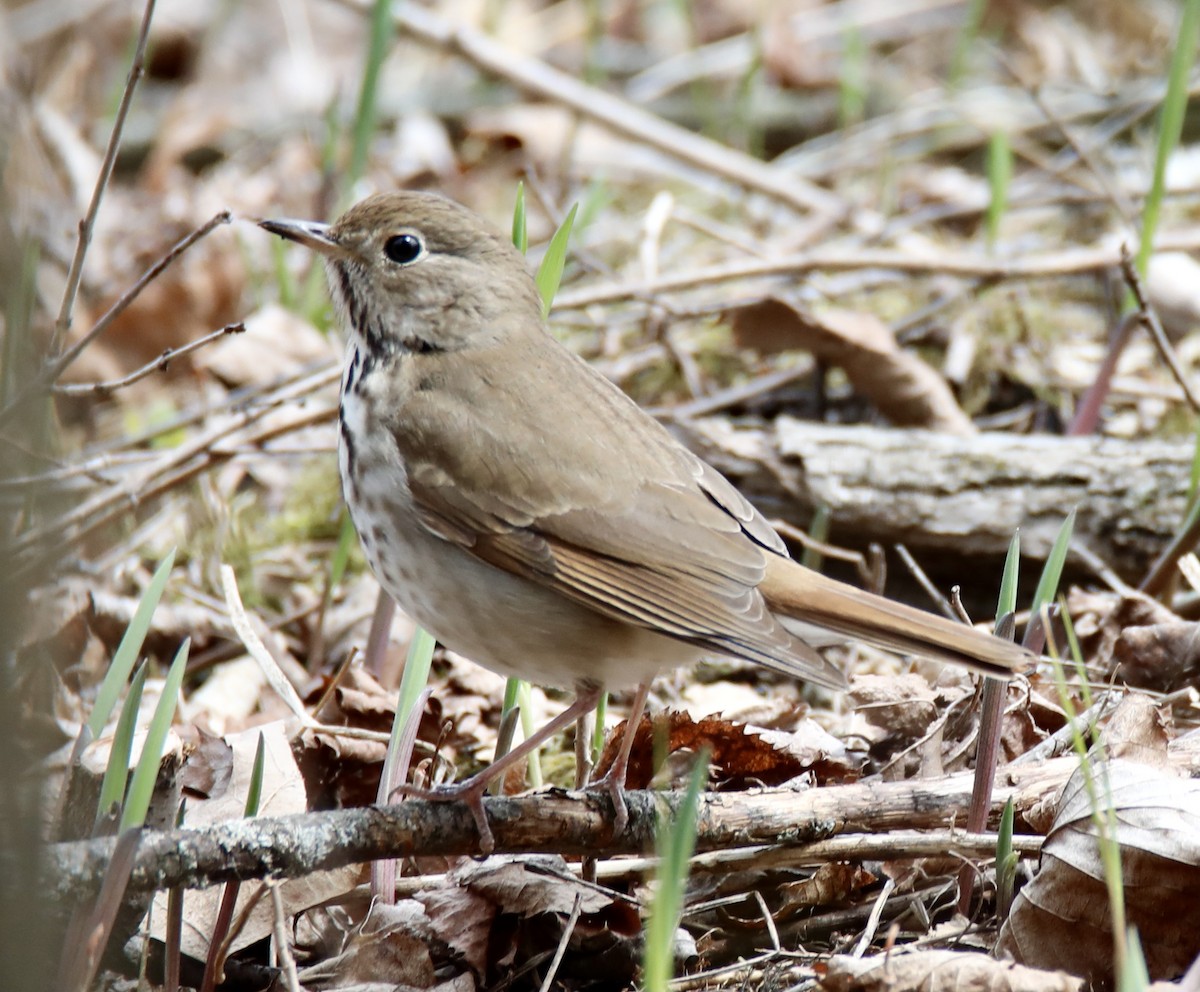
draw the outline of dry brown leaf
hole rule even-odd
[[[1200,671],[1200,623],[1186,621],[1123,628],[1113,648],[1113,658],[1117,664],[1116,677],[1131,686],[1168,693],[1195,683]]]
[[[480,979],[487,974],[487,957],[492,926],[497,910],[493,901],[465,886],[449,884],[445,886],[417,893],[414,898],[422,903],[440,938],[458,953]]]
[[[1084,984],[1081,979],[1061,971],[1041,971],[1004,961],[998,961],[979,953],[967,951],[930,950],[907,954],[896,954],[863,958],[837,955],[829,960],[819,986],[825,992],[901,992],[912,989],[924,992],[971,992],[978,990],[992,992],[1009,989],[1019,992],[1080,992]]]
[[[1138,928],[1151,978],[1168,979],[1180,976],[1200,951],[1200,903],[1194,896],[1200,888],[1200,784],[1165,766],[1165,737],[1157,709],[1146,698],[1130,697],[1119,709],[1114,747],[1152,759],[1153,765],[1124,758],[1109,760],[1104,767],[1092,760],[1101,805],[1111,800],[1121,855],[1122,879],[1128,924]],[[1021,890],[1002,929],[998,948],[1029,965],[1065,968],[1094,982],[1111,980],[1112,956],[1111,916],[1091,802],[1082,770],[1076,772],[1063,790],[1054,824],[1048,833],[1038,875]]]
[[[897,734],[907,739],[916,739],[923,736],[939,715],[936,703],[937,695],[922,676],[914,674],[889,675],[868,675],[854,676],[849,694],[856,711],[873,725]]]
[[[819,866],[809,878],[780,886],[781,903],[776,915],[778,919],[786,919],[804,910],[846,902],[867,887],[875,883],[877,877],[860,865],[845,862],[836,862]]]
[[[307,810],[306,793],[292,751],[286,727],[282,721],[230,735],[223,742],[232,753],[232,775],[227,788],[206,800],[188,799],[186,827],[198,827],[242,818],[258,741],[261,734],[266,746],[259,816],[279,816]],[[352,890],[361,873],[358,865],[340,869],[316,872],[281,884],[281,896],[289,916]],[[223,886],[184,892],[184,921],[181,946],[185,954],[202,960],[206,957]],[[253,943],[272,932],[274,921],[271,900],[261,898],[244,926],[231,943],[234,951]],[[159,940],[165,938],[166,914],[166,893],[158,894],[151,917],[152,933]],[[242,884],[235,915],[252,899],[262,883]]]
[[[738,345],[767,355],[789,350],[806,350],[828,362],[840,366],[858,393],[869,399],[896,426],[921,427],[964,436],[975,434],[976,428],[958,404],[943,377],[929,365],[899,347],[891,330],[878,317],[864,312],[828,309],[818,314],[799,308],[780,298],[768,298],[726,313]]]
[[[363,924],[348,929],[345,942],[339,953],[303,970],[299,976],[304,988],[311,990],[334,990],[375,988],[384,989],[432,989],[439,985],[430,948],[437,942],[437,934],[422,905],[414,900],[403,900],[393,905],[375,902]]]
[[[694,752],[705,746],[709,748],[712,773],[719,781],[719,788],[724,791],[734,791],[760,785],[778,785],[807,773],[813,774],[818,782],[851,780],[857,777],[857,765],[847,758],[844,748],[838,745],[838,756],[832,757],[822,749],[811,750],[800,747],[791,753],[789,735],[776,732],[753,733],[744,725],[716,717],[695,720],[685,712],[669,712],[653,717],[644,717],[635,731],[626,781],[627,788],[642,789],[649,787],[654,773],[657,737],[666,741],[660,752],[668,756],[684,750]],[[627,727],[627,721],[614,729],[609,736],[595,772],[597,777],[605,774],[615,759]]]

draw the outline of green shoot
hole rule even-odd
[[[525,193],[523,181],[518,182],[512,225],[512,242],[522,254],[526,254],[528,249],[528,238]]]
[[[605,726],[609,696],[607,692],[602,692],[599,699],[595,713],[595,722],[593,731],[591,763],[594,767],[598,762],[602,754],[606,736],[605,731]]]
[[[533,723],[531,687],[528,682],[521,680],[518,687],[518,697],[520,709],[520,717],[523,735],[527,739],[535,733],[537,729]],[[532,787],[539,788],[543,785],[543,778],[540,757],[536,750],[529,755],[528,762],[529,781]]]
[[[348,512],[343,511],[338,538],[330,564],[330,572],[327,593],[338,586],[344,576],[357,534],[352,520]]]
[[[145,591],[123,636],[100,688],[88,722],[88,727],[93,739],[98,738],[103,730],[136,661],[149,628],[153,613],[160,600],[174,561],[175,553],[173,548],[159,565]]]
[[[351,156],[344,190],[347,194],[365,173],[370,146],[376,125],[378,83],[382,64],[390,44],[393,28],[390,0],[376,0],[372,5],[367,51],[353,126]]]
[[[1044,606],[1052,602],[1056,594],[1068,553],[1077,511],[1071,510],[1061,526],[1045,565],[1034,595],[1031,611],[1032,617],[1040,614]]]
[[[1185,515],[1185,521],[1197,502],[1197,494],[1200,489],[1200,421],[1198,419],[1195,432],[1195,440],[1189,475],[1189,482],[1187,492]]]
[[[997,620],[1016,611],[1020,556],[1020,535],[1018,530],[1011,538],[1004,565],[996,615]]]
[[[1107,888],[1113,932],[1115,971],[1120,977],[1128,966],[1128,953],[1122,865],[1116,813],[1107,772],[1107,762],[1102,746],[1098,745],[1090,751],[1077,722],[1077,710],[1066,682],[1063,665],[1053,640],[1048,638],[1047,647],[1053,663],[1057,695],[1068,720],[1075,728],[1072,739],[1087,794]],[[1062,615],[1071,645],[1075,669],[1080,678],[1086,704],[1090,701],[1083,662],[1068,614],[1064,609]],[[1102,785],[1098,784],[1093,762],[1098,770]]]
[[[114,809],[119,809],[124,797],[129,774],[128,769],[137,717],[144,688],[148,664],[144,661],[136,670],[124,701],[115,732],[101,787],[97,809],[96,824],[101,824]]]
[[[260,808],[265,761],[265,738],[261,731],[258,738],[252,771],[246,799],[244,806],[244,817],[249,818],[256,816]]]
[[[867,86],[867,51],[861,32],[855,24],[848,24],[842,35],[842,55],[840,65],[838,97],[838,122],[840,127],[845,127],[861,122],[865,117]]]
[[[969,0],[962,29],[957,37],[948,72],[947,85],[949,89],[956,89],[963,79],[969,56],[977,41],[987,5],[987,0]]]
[[[1142,992],[1150,987],[1150,979],[1145,959],[1136,928],[1130,927],[1127,934],[1126,947],[1127,953],[1117,977],[1117,992]]]
[[[1179,143],[1189,96],[1188,81],[1195,54],[1197,29],[1200,24],[1200,0],[1185,0],[1169,70],[1167,88],[1159,119],[1157,148],[1151,187],[1147,195],[1142,218],[1142,227],[1139,247],[1135,260],[1136,270],[1145,277],[1165,193],[1166,168],[1169,157]]]
[[[1000,225],[1007,210],[1009,193],[1013,169],[1013,156],[1007,133],[995,130],[990,137],[987,149],[986,167],[989,190],[989,201],[985,217],[986,242],[989,250],[994,249],[999,237]]]
[[[829,504],[822,503],[815,510],[808,531],[809,537],[816,542],[825,542],[828,537],[830,514]],[[801,557],[801,564],[815,571],[820,571],[823,563],[823,554],[817,547],[805,545]]]
[[[1019,858],[1013,847],[1014,819],[1014,806],[1011,796],[1006,803],[1000,819],[997,841],[996,866],[996,919],[1003,920],[1007,918],[1012,901]]]
[[[646,927],[643,968],[643,987],[646,992],[666,992],[673,973],[675,935],[681,917],[689,864],[695,845],[699,797],[707,778],[709,759],[708,751],[703,749],[698,755],[673,823],[665,809],[660,809],[656,843],[659,863],[656,879],[656,887]]]
[[[552,237],[537,273],[536,280],[543,304],[543,313],[548,314],[554,297],[560,285],[565,266],[568,243],[578,208],[576,203],[570,209],[562,224]]]
[[[159,701],[151,720],[139,760],[132,777],[119,828],[121,832],[143,825],[148,812],[168,732],[174,716],[190,649],[190,639],[185,639],[169,669]]]

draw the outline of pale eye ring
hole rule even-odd
[[[391,261],[401,265],[407,265],[417,260],[423,253],[424,247],[420,238],[410,232],[389,237],[384,246],[384,253]]]

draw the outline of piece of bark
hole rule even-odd
[[[734,426],[725,418],[707,418],[678,425],[685,442],[735,482],[766,515],[804,524],[819,505],[829,507],[831,541],[905,543],[915,552],[948,552],[966,556],[1003,557],[1013,533],[1020,529],[1023,558],[1044,559],[1068,511],[1078,509],[1074,536],[1125,577],[1139,577],[1174,532],[1183,516],[1193,442],[986,433],[964,438],[924,431],[816,424],[783,416],[770,425]]]

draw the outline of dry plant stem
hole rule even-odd
[[[580,916],[582,894],[576,891],[572,910],[565,925],[554,955],[546,975],[540,987],[539,992],[549,992],[553,986],[553,982],[574,930]]]
[[[49,350],[52,354],[57,352],[70,328],[86,255],[102,199],[113,171],[125,123],[137,84],[142,74],[150,24],[153,16],[155,0],[147,0],[135,45],[134,54],[97,179],[87,211],[79,226],[79,234],[75,251],[68,270],[67,283]]]
[[[376,603],[365,647],[364,660],[366,669],[377,677],[382,685],[389,688],[398,685],[400,676],[400,669],[403,663],[398,654],[396,664],[389,667],[386,651],[393,621],[396,613],[396,602],[380,587],[377,596]]]
[[[66,514],[24,534],[14,545],[17,555],[32,557],[17,563],[17,574],[22,574],[105,524],[179,484],[233,457],[236,452],[216,450],[216,446],[260,419],[269,410],[291,402],[293,390],[282,390],[272,396],[269,405],[249,410],[233,411],[228,420],[184,443],[143,472],[85,501]],[[286,433],[334,419],[337,409],[327,407],[316,410],[302,410],[291,420],[277,424],[241,439],[241,443],[260,445]]]
[[[943,615],[952,620],[962,620],[962,618],[946,598],[935,585],[908,549],[903,543],[896,543],[895,549],[902,562],[931,600]]]
[[[223,952],[229,933],[240,888],[240,882],[227,882],[223,888],[217,914],[214,920],[200,992],[213,992],[219,981],[223,980],[223,975],[225,956]]]
[[[89,988],[127,892],[131,873],[135,869],[139,840],[145,834],[139,827],[126,831],[117,838],[106,838],[106,846],[110,853],[97,878],[103,882],[92,903],[77,906],[67,931],[56,988],[82,991]]]
[[[231,214],[227,211],[222,211],[179,241],[164,255],[144,272],[134,284],[114,302],[110,308],[82,338],[51,363],[45,374],[45,378],[52,383],[73,363],[84,350],[108,329],[120,314],[124,312],[149,284],[187,250],[217,227],[231,222]]]
[[[299,877],[317,870],[391,857],[474,854],[479,841],[472,813],[461,804],[410,799],[401,804],[229,822],[211,828],[147,834],[141,840],[131,885],[136,891],[176,885],[208,885],[232,879]],[[971,775],[962,773],[938,779],[832,786],[801,792],[781,790],[702,796],[698,824],[699,849],[721,851],[749,844],[803,844],[839,832],[877,833],[893,829],[943,829],[960,816],[970,793]],[[594,795],[551,792],[520,798],[490,798],[483,801],[499,852],[515,853],[606,854],[643,853],[653,849],[660,802],[673,809],[682,799],[678,794],[635,791],[625,793],[631,820],[622,835],[612,838],[613,809]],[[113,851],[111,839],[48,846],[45,865],[47,891],[59,899],[71,899],[99,884]],[[1022,812],[1060,788],[1077,766],[1070,756],[1031,769],[1009,770],[992,798],[995,813],[1010,796]],[[856,837],[836,851],[850,859],[857,844],[864,852],[876,848]]]
[[[278,883],[270,880],[267,884],[271,896],[273,912],[273,937],[281,968],[286,979],[288,992],[301,992],[295,960],[291,952],[287,920],[289,915],[285,912]]]
[[[168,900],[165,946],[164,992],[178,992],[180,986],[183,897],[183,889],[173,888],[169,891]]]
[[[171,361],[191,353],[225,336],[242,333],[246,330],[244,323],[238,322],[224,327],[176,349],[168,348],[157,358],[130,374],[119,379],[92,383],[56,385],[52,388],[55,393],[63,395],[82,395],[87,394],[106,395],[135,383],[157,371],[165,371]]]
[[[524,91],[563,106],[614,131],[697,168],[806,212],[811,211],[832,219],[846,215],[850,205],[837,196],[779,168],[672,123],[534,58],[518,56],[480,32],[453,24],[414,4],[403,4],[394,9],[395,26],[425,43],[455,53],[489,74],[502,78]],[[365,14],[369,5],[363,0],[341,0],[345,6]]]
[[[1184,394],[1193,412],[1200,412],[1200,398],[1193,389],[1171,345],[1155,309],[1149,301],[1127,244],[1121,245],[1121,271],[1136,301],[1140,318],[1149,332],[1156,347]]]
[[[600,304],[655,297],[661,294],[752,278],[801,275],[816,270],[833,272],[875,269],[907,274],[938,274],[995,281],[1044,279],[1101,272],[1121,265],[1120,252],[1106,248],[1081,248],[1005,260],[961,253],[914,253],[894,250],[861,248],[854,251],[803,252],[768,260],[738,260],[659,277],[651,281],[629,281],[561,291],[555,298],[555,312],[559,314]],[[1194,229],[1167,233],[1156,240],[1160,249],[1190,250],[1200,247],[1200,231]]]
[[[1007,681],[985,677],[980,707],[981,713],[972,794],[967,816],[967,832],[978,833],[984,830],[990,808],[999,757],[1004,704],[1007,694]],[[965,916],[969,915],[970,899],[974,881],[974,867],[968,861],[959,873],[959,888],[958,911]],[[1015,634],[1015,618],[1011,613],[997,619],[995,635],[1011,641]]]
[[[1067,436],[1083,436],[1095,433],[1100,417],[1100,411],[1110,391],[1118,361],[1131,339],[1134,327],[1143,320],[1141,313],[1133,313],[1123,318],[1110,335],[1107,351],[1093,381],[1080,401],[1071,422],[1066,431]]]
[[[1026,74],[1001,50],[993,49],[992,53],[999,61],[1001,65],[1017,82],[1048,121],[1056,128],[1066,144],[1097,182],[1104,196],[1130,228],[1135,224],[1135,212],[1125,195],[1113,181],[1110,168],[1101,166],[1092,155],[1090,150],[1077,137],[1074,131],[1049,105],[1044,98],[1038,85],[1027,78]]]
[[[998,755],[1003,703],[1007,689],[1007,682],[985,677],[980,705],[981,716],[972,795],[968,809],[966,830],[976,834],[983,831],[990,811]],[[965,916],[969,914],[970,902],[975,874],[973,866],[967,863],[959,873],[958,911]]]
[[[888,877],[883,888],[874,902],[866,925],[852,953],[853,957],[860,958],[865,955],[876,934],[884,909],[896,887],[895,878]]]
[[[1181,558],[1195,548],[1200,539],[1200,515],[1196,516],[1190,526],[1173,538],[1168,546],[1155,561],[1138,587],[1138,591],[1155,598],[1166,589],[1175,572],[1175,568]]]

